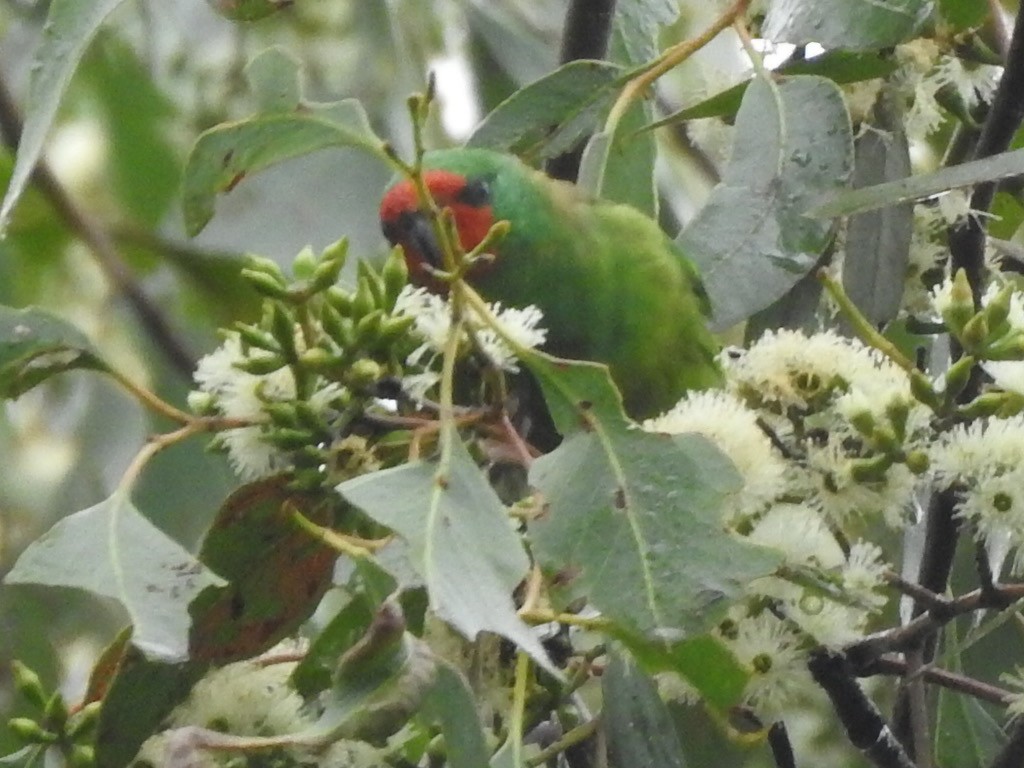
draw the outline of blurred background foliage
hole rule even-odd
[[[391,172],[353,150],[329,150],[278,166],[245,181],[218,200],[216,217],[197,238],[185,236],[179,198],[181,172],[189,150],[202,130],[255,110],[243,75],[247,62],[270,45],[280,45],[302,63],[306,98],[327,101],[355,97],[364,104],[376,132],[408,156],[411,146],[406,98],[436,74],[440,102],[427,143],[437,147],[465,139],[477,121],[512,92],[556,68],[567,0],[394,0],[363,2],[304,0],[263,20],[242,24],[223,18],[203,0],[139,0],[119,6],[90,48],[67,91],[44,157],[61,187],[88,220],[106,232],[151,302],[162,311],[193,360],[216,346],[216,327],[253,315],[258,299],[238,277],[241,253],[256,253],[286,264],[307,243],[318,250],[346,234],[355,256],[377,259],[386,251],[377,220],[377,200]],[[0,410],[0,577],[25,547],[61,517],[107,497],[131,456],[157,426],[135,403],[99,377],[73,372],[38,388]],[[151,387],[167,401],[182,403],[191,381],[144,332],[129,303],[92,258],[76,223],[46,193],[31,187],[18,208],[8,235],[0,244],[0,304],[47,307],[81,327],[114,366]],[[7,662],[19,657],[73,699],[82,692],[91,662],[123,621],[113,608],[71,591],[22,587],[0,590],[0,723],[17,712]],[[157,526],[191,547],[233,484],[224,460],[204,454],[201,441],[189,441],[161,454],[148,470],[135,499]],[[662,218],[671,230],[692,216],[717,180],[717,168],[729,151],[706,136],[699,151],[684,130],[675,126],[657,133],[660,172],[673,180],[663,190]],[[656,105],[661,117],[729,85],[712,79],[750,67],[733,37],[722,36],[659,83]],[[27,0],[3,0],[0,4],[0,86],[20,104],[49,4]],[[664,29],[664,44],[687,38],[704,27],[718,8],[702,0],[680,0],[678,20]],[[911,151],[918,168],[935,167],[950,134],[948,126]],[[1009,238],[1021,225],[1022,209],[1013,196],[1001,195],[997,235]],[[0,182],[5,186],[14,161],[9,139],[0,151]],[[984,2],[946,4],[967,14]],[[0,729],[0,755],[16,747]],[[615,47],[612,54],[628,61],[637,53]],[[677,3],[664,0],[665,10],[674,17]]]

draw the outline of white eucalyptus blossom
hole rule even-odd
[[[784,553],[786,563],[792,565],[810,565],[824,569],[840,567],[844,561],[843,553],[835,537],[825,524],[821,515],[814,509],[804,504],[781,503],[772,507],[753,527],[749,535],[749,540],[757,544],[775,549]]]
[[[240,370],[237,366],[247,358],[238,334],[232,334],[215,350],[201,359],[194,374],[199,390],[214,398],[218,410],[224,417],[254,422],[252,426],[239,427],[221,432],[219,438],[227,449],[229,460],[240,477],[249,480],[267,476],[288,466],[287,457],[279,450],[263,440],[261,423],[267,421],[263,409],[267,402],[293,399],[295,395],[295,383],[291,370],[285,367],[266,375],[256,375]]]
[[[429,368],[436,363],[445,348],[451,329],[452,311],[447,299],[431,293],[425,289],[406,286],[398,297],[395,308],[395,315],[413,317],[414,323],[413,332],[422,338],[422,342],[407,358],[406,363],[412,367]],[[490,308],[505,332],[519,345],[528,348],[535,348],[545,342],[547,331],[540,325],[544,317],[537,306],[530,305],[524,308],[503,308],[500,303],[494,303]],[[518,360],[509,345],[470,308],[466,306],[464,322],[473,333],[482,350],[497,367],[510,372],[518,372]],[[407,383],[420,392],[425,394],[429,378],[409,378]],[[469,343],[467,335],[459,343]]]
[[[728,632],[719,631],[718,635],[724,644],[751,675],[744,691],[744,701],[767,722],[777,719],[802,692],[813,686],[806,664],[807,660],[800,636],[784,622],[767,611],[755,616],[744,616],[732,610]]]
[[[1017,551],[1012,570],[1017,573],[1024,572],[1024,433],[1024,416],[1019,415],[1006,419],[994,418],[980,419],[969,424],[956,426],[935,447],[932,459],[937,478],[943,484],[958,484],[957,512],[974,525],[978,536],[990,550],[1001,551],[1008,546]]]
[[[648,431],[676,434],[694,432],[706,437],[725,453],[735,466],[742,478],[743,487],[726,501],[724,513],[728,523],[761,512],[785,490],[786,463],[757,421],[758,416],[733,394],[723,391],[704,391],[689,393],[665,414],[644,422],[643,428]]]

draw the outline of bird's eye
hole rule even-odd
[[[490,205],[491,201],[491,193],[489,181],[486,178],[469,179],[456,196],[456,201],[460,203],[474,207],[482,207]]]

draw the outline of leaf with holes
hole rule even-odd
[[[720,510],[724,498],[737,487],[738,478],[730,461],[705,439],[694,434],[674,436],[644,432],[624,418],[617,394],[603,366],[571,363],[534,352],[523,360],[539,381],[556,424],[567,437],[556,450],[536,460],[530,470],[530,482],[541,491],[546,502],[546,514],[529,528],[533,549],[541,564],[569,582],[575,594],[584,594],[598,610],[630,632],[677,638],[709,628],[734,596],[742,594],[749,581],[772,572],[780,557],[728,534],[721,525]]]
[[[150,523],[132,504],[125,491],[120,489],[105,501],[63,519],[25,550],[4,580],[9,584],[37,584],[75,588],[118,601],[128,612],[133,628],[133,644],[151,659],[170,662],[188,659],[189,604],[202,590],[224,583],[179,545]]]

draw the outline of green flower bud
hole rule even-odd
[[[102,705],[102,701],[93,701],[83,707],[73,716],[71,726],[68,730],[68,735],[72,740],[77,742],[90,740],[93,736],[98,725]]]
[[[357,344],[369,345],[377,339],[381,329],[383,321],[383,310],[376,309],[361,318],[357,323],[355,329],[355,339]]]
[[[415,318],[411,317],[403,316],[401,317],[389,317],[384,319],[381,324],[378,334],[378,340],[381,342],[389,342],[407,335],[409,331],[415,323]]]
[[[333,354],[323,348],[315,347],[300,354],[299,359],[300,365],[308,369],[321,372],[329,371],[333,369],[343,362],[344,356],[337,354]]]
[[[264,403],[261,408],[269,417],[272,424],[276,427],[286,428],[297,427],[299,422],[294,403]]]
[[[281,348],[279,344],[270,333],[259,327],[249,324],[239,322],[234,324],[233,328],[238,332],[240,340],[247,346],[272,352],[280,352]]]
[[[318,265],[318,260],[311,247],[307,245],[296,256],[293,261],[292,270],[295,277],[301,280],[310,280],[313,276]]]
[[[929,468],[930,464],[930,460],[926,452],[914,450],[907,453],[905,460],[905,464],[912,473],[916,475],[923,475]]]
[[[18,738],[28,744],[51,744],[57,741],[57,735],[43,728],[35,721],[29,718],[18,717],[8,720],[8,729]]]
[[[1009,329],[1008,319],[1011,306],[1011,301],[1014,290],[1013,285],[1006,285],[988,302],[983,311],[988,320],[988,324],[994,337],[1002,337]]]
[[[966,352],[973,354],[983,349],[986,344],[989,340],[989,327],[986,316],[982,313],[980,313],[971,318],[963,328],[958,338]]]
[[[965,355],[955,362],[947,371],[945,377],[945,387],[946,397],[949,402],[953,402],[967,384],[970,378],[971,372],[975,363],[975,359],[970,355]]]
[[[43,714],[44,721],[58,732],[62,732],[67,722],[69,714],[66,703],[60,691],[55,691],[50,697],[46,704]]]
[[[296,450],[308,445],[312,442],[312,437],[307,430],[286,428],[276,428],[267,432],[264,437],[266,441],[283,450]]]
[[[342,317],[352,317],[354,301],[352,294],[338,286],[331,286],[325,293],[326,298],[331,307],[337,311]]]
[[[313,292],[321,292],[334,285],[337,281],[344,264],[344,259],[340,260],[330,260],[324,261],[318,265],[311,280]]]
[[[909,404],[901,399],[893,399],[888,402],[885,408],[885,412],[889,420],[896,437],[901,442],[906,436],[906,426],[910,411]]]
[[[10,663],[16,689],[35,707],[41,711],[45,708],[47,701],[47,696],[39,676],[30,668],[19,660],[15,660]]]
[[[365,280],[372,296],[373,306],[383,308],[385,305],[385,293],[384,284],[382,279],[368,262],[364,261],[357,262],[357,273],[360,281]]]
[[[369,280],[361,276],[358,282],[358,286],[352,305],[351,317],[357,320],[374,310],[377,306]]]
[[[282,286],[286,285],[287,280],[280,266],[272,259],[251,254],[246,257],[245,269],[264,273],[277,279]]]
[[[236,363],[236,367],[243,371],[255,375],[266,375],[274,372],[286,366],[287,362],[279,355],[273,354],[271,355],[253,356]]]
[[[972,419],[994,415],[1001,412],[1012,399],[1011,393],[995,392],[987,392],[980,395],[970,402],[963,405],[957,409],[958,415],[968,419]]]
[[[880,481],[884,479],[885,474],[893,462],[893,457],[887,454],[881,454],[871,458],[855,460],[851,466],[851,475],[856,482],[867,482]]]
[[[286,300],[290,298],[287,287],[280,281],[265,273],[249,269],[242,269],[240,275],[252,285],[254,289],[262,295],[273,299]]]
[[[852,426],[860,433],[866,436],[870,436],[874,431],[876,424],[874,417],[869,411],[861,411],[852,415],[850,419]]]
[[[942,309],[942,316],[944,321],[952,334],[958,338],[965,326],[975,315],[975,311],[971,287],[964,270],[960,268],[953,278],[950,304]]]
[[[366,358],[362,358],[355,361],[349,370],[349,379],[355,387],[365,386],[374,383],[380,379],[384,372],[383,367],[374,360]]]
[[[985,349],[984,354],[985,359],[996,361],[1003,360],[1018,360],[1024,357],[1024,333],[1018,332],[1013,332],[1006,335]]]
[[[92,768],[95,764],[95,758],[94,747],[81,744],[76,744],[71,748],[70,765],[74,768]]]
[[[273,337],[280,346],[281,353],[287,360],[292,361],[297,360],[297,351],[295,343],[295,321],[291,314],[280,304],[275,303],[272,310],[271,323],[271,332]]]
[[[941,401],[930,380],[925,374],[917,370],[910,372],[910,384],[911,392],[918,401],[928,406],[934,410],[941,409]]]
[[[393,309],[398,296],[408,282],[408,270],[401,248],[396,246],[391,252],[382,270],[382,277],[384,285],[385,301],[384,308],[389,311]]]

